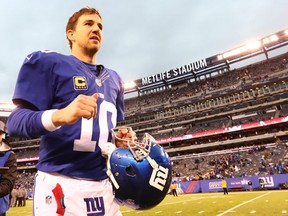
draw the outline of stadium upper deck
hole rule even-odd
[[[171,85],[177,85],[184,82],[190,81],[192,82],[203,77],[210,77],[214,74],[218,74],[231,69],[231,65],[260,55],[264,55],[265,60],[269,59],[269,55],[271,51],[276,50],[288,44],[288,30],[283,30],[273,34],[265,37],[259,40],[252,42],[213,56],[193,62],[189,64],[179,67],[160,73],[140,79],[136,80],[133,82],[126,83],[126,94],[137,91],[139,96],[140,95],[147,93],[156,91],[171,87]]]

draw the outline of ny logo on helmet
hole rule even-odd
[[[158,166],[158,168],[154,168],[149,181],[149,184],[154,187],[161,191],[163,191],[164,187],[165,186],[169,171],[169,169],[167,168],[161,167],[163,166]]]

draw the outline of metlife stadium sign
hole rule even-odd
[[[194,72],[194,73],[198,71],[207,67],[207,64],[206,59],[202,59],[202,60],[197,61],[180,67],[154,75],[142,78],[142,86],[143,86],[157,82],[168,79],[176,78],[176,77],[189,73]]]

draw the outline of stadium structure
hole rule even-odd
[[[288,30],[283,30],[248,44],[243,45],[213,56],[206,58],[160,73],[133,81],[125,83],[125,120],[119,124],[130,126],[137,132],[138,137],[145,133],[149,133],[163,146],[170,157],[173,165],[173,175],[176,180],[182,182],[205,179],[216,179],[222,176],[233,178],[244,178],[248,176],[256,176],[254,182],[260,176],[265,176],[267,185],[269,186],[269,179],[266,175],[286,174],[288,169],[288,148],[287,144],[288,136],[288,55],[287,51],[288,39]],[[34,173],[38,158],[39,139],[24,139],[12,137],[12,146],[17,155],[19,173]],[[0,120],[6,122],[11,109],[10,104],[2,104]],[[197,189],[188,187],[180,189],[184,192],[193,192]],[[281,179],[279,185],[274,179],[273,188],[286,182]],[[241,184],[234,184],[236,188]]]

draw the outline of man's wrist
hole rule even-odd
[[[52,109],[54,110],[48,110],[44,111],[41,117],[42,124],[46,130],[50,131],[51,132],[56,130],[60,128],[62,126],[56,127],[54,124],[52,119],[52,115],[58,110],[56,109]]]

